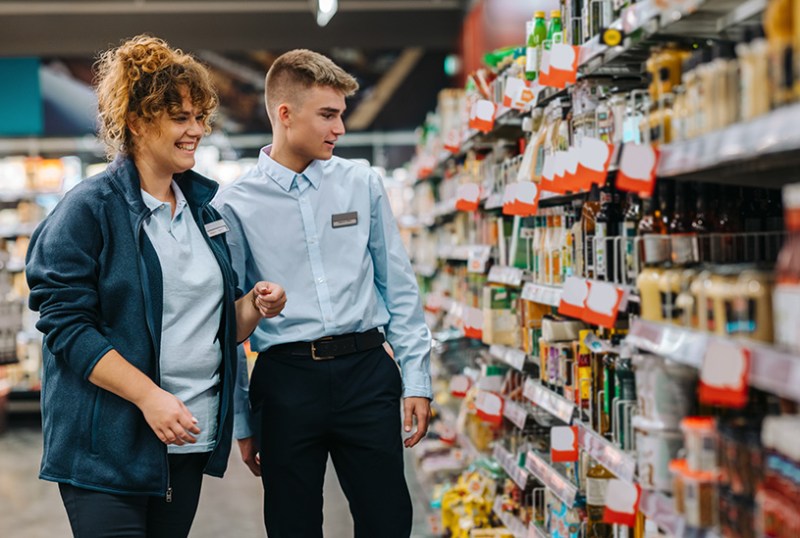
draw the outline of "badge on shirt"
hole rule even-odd
[[[357,225],[358,221],[358,212],[347,212],[349,213],[344,213],[332,215],[332,225],[333,229],[338,228],[352,226]]]
[[[205,229],[209,238],[228,232],[230,229],[222,219],[221,219],[210,223],[205,224]]]

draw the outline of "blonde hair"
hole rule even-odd
[[[210,133],[211,118],[218,105],[218,98],[207,69],[190,55],[178,49],[172,49],[164,40],[146,35],[139,35],[128,40],[118,47],[102,53],[95,65],[99,116],[99,135],[105,144],[108,157],[112,158],[118,154],[131,154],[133,147],[133,137],[127,123],[129,113],[133,113],[150,123],[162,113],[177,114],[182,110],[182,91],[187,91],[193,106],[199,109],[202,115],[206,134]]]
[[[300,90],[305,90],[315,86],[329,87],[341,92],[347,97],[351,96],[358,90],[359,86],[355,78],[349,74],[327,57],[321,54],[305,49],[296,49],[283,54],[274,61],[266,76],[266,83],[265,94],[268,114],[272,117],[272,113],[280,103],[297,98]]]

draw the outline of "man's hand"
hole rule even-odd
[[[278,316],[285,306],[286,302],[286,296],[285,291],[280,285],[273,283],[264,281],[260,281],[253,287],[253,304],[263,318],[272,318]]]
[[[430,407],[430,399],[423,397],[406,397],[403,402],[404,408],[404,429],[406,433],[412,432],[413,420],[416,417],[417,429],[412,436],[405,439],[404,444],[406,448],[410,448],[414,446],[426,435],[431,414]]]
[[[196,426],[197,421],[182,401],[170,393],[154,385],[137,405],[142,412],[148,424],[162,442],[168,445],[173,444],[179,446],[189,443],[195,443],[196,439],[192,434],[200,434],[200,429]]]
[[[255,438],[253,436],[237,440],[241,454],[243,460],[254,476],[261,477],[260,456],[255,442]]]

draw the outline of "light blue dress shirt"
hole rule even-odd
[[[429,363],[431,336],[423,316],[418,286],[393,216],[388,198],[379,175],[368,167],[336,157],[326,161],[314,160],[300,175],[269,158],[270,146],[261,150],[257,166],[221,191],[213,202],[230,228],[227,238],[240,287],[248,290],[261,279],[279,283],[286,291],[287,303],[279,317],[261,321],[250,339],[252,349],[261,352],[275,345],[383,328],[401,368],[404,386],[404,397],[432,397]],[[234,435],[239,439],[249,436],[246,384],[237,389]],[[356,212],[358,222],[340,226],[345,219],[335,216]]]
[[[222,351],[217,337],[221,320],[223,292],[223,277],[217,261],[190,212],[186,199],[177,184],[173,180],[172,187],[176,200],[176,209],[172,216],[170,203],[161,201],[142,190],[142,197],[151,214],[144,222],[144,229],[155,249],[162,269],[163,287],[163,304],[160,367],[161,387],[181,400],[198,421],[197,425],[201,431],[196,437],[196,443],[181,446],[168,445],[168,453],[187,453],[208,452],[214,449],[220,400],[218,390]]]

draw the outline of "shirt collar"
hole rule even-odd
[[[183,193],[177,183],[173,180],[171,184],[171,187],[175,196],[176,202],[176,206],[175,215],[178,215],[187,204],[187,201]],[[149,193],[142,189],[141,192],[143,201],[147,208],[153,211],[164,205],[169,205],[169,202],[164,202],[156,198]]]
[[[295,177],[297,173],[274,160],[269,156],[273,145],[268,145],[262,149],[259,155],[258,165],[260,169],[277,183],[287,192],[291,190]],[[300,175],[305,176],[314,188],[318,189],[323,174],[322,163],[318,160],[313,160],[305,170]]]

